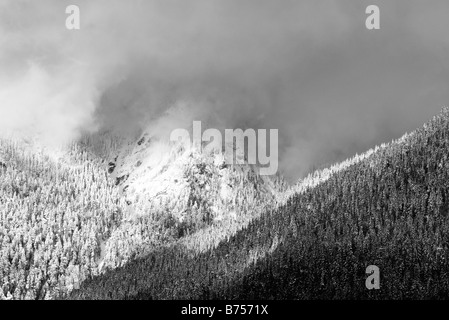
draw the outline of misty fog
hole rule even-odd
[[[0,131],[39,136],[47,143],[63,143],[77,138],[84,131],[96,132],[107,128],[125,132],[138,130],[156,119],[162,119],[166,128],[191,125],[193,120],[203,120],[208,126],[219,128],[254,128],[279,129],[280,169],[292,180],[302,176],[316,166],[336,162],[395,138],[422,125],[449,102],[448,84],[449,22],[449,2],[437,0],[424,1],[282,0],[141,0],[76,1],[46,0],[0,0]],[[79,5],[81,12],[81,30],[68,31],[65,26],[65,7],[71,4]],[[380,6],[381,30],[365,29],[365,9],[370,3]]]

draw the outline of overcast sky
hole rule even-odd
[[[75,139],[82,130],[99,130],[107,126],[118,128],[139,128],[169,109],[182,108],[187,116],[177,118],[172,124],[168,119],[167,126],[189,125],[193,119],[206,121],[209,126],[223,128],[279,128],[281,169],[292,179],[302,176],[314,165],[338,161],[395,138],[420,126],[438,112],[443,105],[449,105],[449,2],[441,0],[418,1],[408,0],[383,1],[323,0],[144,0],[74,1],[52,0],[0,0],[0,127],[28,133],[38,133],[49,139]],[[68,31],[65,27],[65,6],[78,3],[81,10],[81,31]],[[365,29],[365,8],[371,4],[380,6],[381,30]]]

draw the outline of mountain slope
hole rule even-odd
[[[201,299],[206,298],[247,299],[324,299],[447,298],[449,291],[449,161],[449,109],[445,108],[424,127],[400,139],[319,174],[312,175],[296,187],[287,201],[275,210],[269,210],[215,248],[193,254],[180,245],[161,249],[84,283],[81,289],[72,292],[71,298],[154,299]],[[367,290],[365,268],[370,265],[379,266],[381,274],[381,290]]]
[[[178,243],[195,251],[204,251],[241,229],[267,207],[274,207],[285,183],[279,178],[275,180],[259,176],[255,167],[223,165],[220,155],[206,155],[193,149],[185,150],[166,144],[144,131],[140,138],[114,136],[110,131],[99,134],[87,135],[66,149],[47,150],[34,141],[14,138],[0,140],[0,299],[50,299],[60,295],[64,296],[86,279],[108,270],[120,267],[155,250]],[[216,235],[196,246],[199,234],[212,233]]]
[[[200,247],[191,244],[196,234],[220,229],[222,225],[232,223],[234,227],[226,230],[225,234],[229,236],[262,212],[264,208],[274,206],[286,185],[280,177],[276,179],[260,176],[256,167],[249,165],[236,166],[224,164],[223,154],[205,154],[195,149],[185,149],[179,144],[169,144],[152,134],[150,130],[146,130],[136,139],[130,139],[122,142],[108,164],[108,171],[115,182],[127,204],[123,222],[105,243],[104,252],[101,262],[101,269],[118,267],[139,256],[144,255],[162,245],[169,245],[174,242],[181,241],[195,250],[201,250],[214,245],[219,237],[207,242],[202,242]]]
[[[100,242],[109,237],[110,233],[121,221],[123,204],[118,192],[101,167],[101,162],[73,146],[62,161],[56,161],[35,146],[25,141],[0,140],[0,157],[2,164],[0,170],[0,298],[17,299],[49,299],[56,295],[68,292],[86,278],[95,275],[97,271],[95,257],[100,253]]]

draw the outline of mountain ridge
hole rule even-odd
[[[123,268],[114,270],[108,274],[86,282],[81,290],[72,293],[72,298],[151,299],[331,299],[439,298],[447,297],[449,280],[446,272],[449,254],[448,186],[449,109],[443,108],[442,112],[419,129],[399,139],[353,159],[331,174],[313,175],[315,187],[301,186],[304,192],[291,197],[279,209],[267,211],[226,241],[222,242],[215,248],[192,257],[186,256],[182,248],[162,251],[132,262]],[[370,291],[365,288],[365,268],[372,264],[380,266],[382,277],[380,291]],[[171,263],[164,268],[158,260],[162,257]],[[117,281],[130,285],[118,290]],[[137,282],[129,281],[132,276]]]
[[[124,139],[107,132],[95,135],[87,135],[71,146],[68,152],[49,152],[33,147],[32,141],[22,143],[5,140],[0,141],[0,190],[1,228],[0,273],[0,298],[11,299],[93,298],[136,299],[248,298],[253,299],[364,298],[443,297],[447,292],[449,281],[442,271],[449,260],[448,229],[448,186],[449,109],[444,109],[421,128],[400,138],[325,169],[312,173],[289,188],[281,177],[266,178],[257,174],[257,169],[250,166],[224,166],[219,155],[205,155],[195,150],[181,150],[178,145],[166,146],[168,153],[156,162],[152,156],[160,147],[143,132],[140,136]],[[386,284],[382,293],[367,292],[363,285],[365,264],[379,264]],[[166,191],[165,197],[157,194],[162,190]]]

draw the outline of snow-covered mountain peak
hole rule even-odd
[[[231,211],[230,207],[235,207],[235,201],[237,197],[238,185],[242,188],[251,189],[260,196],[275,196],[276,190],[273,180],[269,177],[259,176],[257,166],[247,164],[239,165],[229,165],[224,162],[224,153],[215,153],[205,154],[193,146],[187,149],[183,144],[169,142],[151,134],[151,130],[146,130],[139,138],[126,140],[116,154],[109,163],[109,172],[115,180],[123,193],[129,206],[135,208],[134,213],[140,213],[148,208],[148,203],[180,207],[179,212],[172,212],[181,220],[186,208],[193,206],[207,206],[214,215],[222,214],[222,207],[226,206]],[[247,184],[248,180],[253,183]]]

